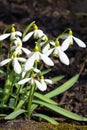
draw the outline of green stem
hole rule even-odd
[[[2,49],[2,42],[0,42],[0,59],[1,61]]]
[[[12,71],[10,75],[7,75],[4,87],[3,96],[2,100],[2,104],[5,104],[7,102],[10,95],[12,93],[14,80],[14,72]]]
[[[31,115],[31,107],[34,94],[35,87],[36,86],[32,85],[29,93],[28,101],[27,112],[27,116],[30,117]]]
[[[20,90],[22,86],[19,85],[19,86],[16,93],[16,98],[14,108],[15,109],[17,105],[19,98]]]

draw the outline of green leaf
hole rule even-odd
[[[54,101],[50,99],[43,95],[36,92],[34,94],[35,98],[36,96],[39,100],[40,99],[51,104],[56,105],[58,104]]]
[[[40,73],[43,75],[44,75],[50,72],[52,70],[50,69],[46,70],[45,70]]]
[[[57,76],[53,78],[51,78],[51,79],[53,83],[53,84],[59,81],[65,77],[62,75],[61,76]]]
[[[72,87],[77,81],[79,77],[78,73],[77,75],[76,75],[62,85],[51,91],[44,95],[47,96],[45,97],[51,98],[62,93]]]
[[[6,26],[6,27],[3,32],[3,34],[7,33],[7,31],[10,31],[12,26],[13,25],[10,25]]]
[[[3,90],[4,89],[0,88],[0,93],[3,93]]]
[[[0,108],[6,108],[7,106],[8,105],[2,104],[0,104]]]
[[[39,117],[43,119],[44,119],[50,123],[55,125],[59,124],[59,123],[50,117],[46,115],[42,114],[33,114],[33,116]]]
[[[17,110],[11,113],[5,117],[6,120],[10,120],[15,118],[21,114],[26,112],[26,110],[20,109],[18,110]]]
[[[0,114],[0,117],[4,117],[8,115],[5,114]]]
[[[15,103],[15,99],[14,98],[10,98],[9,105],[10,108],[14,109]]]
[[[28,98],[26,95],[24,98],[20,100],[15,109],[16,110],[20,109]]]
[[[0,73],[4,76],[6,76],[6,72],[0,69]]]
[[[23,39],[25,36],[28,32],[35,22],[36,21],[34,21],[30,23],[25,29],[23,33]]]
[[[69,118],[79,121],[87,121],[87,118],[81,116],[67,110],[62,108],[55,105],[53,105],[40,101],[34,100],[33,102],[37,104],[43,105],[44,106],[62,115]]]

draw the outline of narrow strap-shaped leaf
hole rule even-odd
[[[57,76],[53,78],[51,78],[51,79],[53,83],[53,84],[59,81],[64,78],[64,75],[60,75],[62,76]]]
[[[69,118],[79,121],[87,121],[87,118],[84,117],[76,114],[67,110],[62,108],[55,105],[53,105],[40,101],[34,100],[33,102],[37,104],[43,105],[44,106],[62,115]]]
[[[8,115],[5,114],[0,114],[0,117],[4,117]]]
[[[50,123],[53,124],[58,125],[56,124],[60,124],[52,118],[48,116],[43,114],[37,114],[39,113],[31,115],[34,116],[39,117],[43,119],[44,119]]]
[[[20,109],[28,98],[28,96],[23,96],[25,97],[21,99],[17,105],[15,109],[16,110]]]
[[[51,70],[52,69],[48,69],[43,71],[42,70],[41,74],[44,75],[50,72]]]
[[[44,95],[47,96],[45,97],[51,98],[62,93],[72,87],[77,81],[79,77],[78,73],[77,75],[76,75],[62,85],[51,91]]]
[[[24,37],[28,32],[35,22],[36,21],[34,21],[30,23],[25,29],[23,33],[23,39]]]
[[[50,99],[47,97],[43,95],[36,92],[34,94],[35,98],[36,96],[39,100],[40,99],[51,104],[56,105],[57,105],[57,103],[51,99]]]
[[[6,76],[6,72],[0,69],[0,73],[4,76]]]
[[[15,118],[21,114],[26,112],[26,110],[20,109],[18,110],[17,110],[11,113],[5,117],[6,120],[10,120]]]

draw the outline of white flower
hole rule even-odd
[[[64,51],[68,49],[69,45],[73,44],[73,40],[76,42],[79,47],[85,48],[86,46],[86,45],[83,41],[78,38],[76,38],[76,37],[72,35],[72,31],[70,29],[69,35],[64,41],[61,46],[62,50]]]
[[[55,55],[59,55],[58,56],[60,60],[63,64],[69,65],[69,59],[65,53],[64,52],[63,50],[62,52],[61,46],[57,46],[59,47],[55,47],[54,50],[53,54]]]
[[[36,52],[31,52],[28,59],[25,64],[25,70],[28,70],[32,68],[34,64],[35,61],[41,60],[46,64],[50,66],[53,66],[54,64],[52,60],[47,56],[46,55],[41,53],[38,51]]]
[[[0,62],[0,67],[3,66],[11,61],[12,61],[14,70],[17,74],[20,74],[21,72],[21,65],[19,64],[19,60],[21,62],[25,62],[27,60],[25,58],[19,57],[15,57],[17,56],[16,52],[14,52],[11,58],[6,59]]]
[[[45,46],[45,48],[43,49],[43,53],[48,56],[53,52],[54,56],[58,56],[60,60],[63,64],[69,65],[69,60],[66,54],[64,52],[59,44],[59,41],[55,41],[55,42],[52,41],[52,42],[50,42]],[[54,47],[52,49],[49,49],[50,48],[50,43]],[[56,42],[56,43],[55,43]]]
[[[38,29],[36,30],[35,30],[31,32],[30,32],[23,38],[23,42],[25,42],[30,39],[33,34],[34,36],[34,38],[41,38],[41,36],[43,41],[46,37],[46,36],[43,32],[42,30]]]
[[[26,78],[18,82],[18,84],[22,85],[23,84],[24,84],[28,82],[33,85],[37,84],[35,85],[37,86],[39,90],[44,91],[48,88],[47,87],[46,82],[52,84],[52,81],[48,79],[42,79],[44,78],[40,79],[38,80],[40,81],[37,80],[33,77],[29,78]]]
[[[40,70],[36,68],[33,67],[31,68],[34,72],[39,73],[40,73]],[[24,78],[24,77],[29,70],[24,70],[22,73],[22,78]]]
[[[22,34],[20,31],[16,31],[14,32],[8,33],[0,35],[0,41],[2,41],[10,36],[12,40],[14,40],[16,36],[20,36],[21,38]]]
[[[26,54],[28,55],[32,52],[26,48],[22,47],[22,42],[20,38],[18,36],[14,41],[15,45],[11,47],[11,50],[15,50],[17,54],[21,54],[22,52],[22,51]]]

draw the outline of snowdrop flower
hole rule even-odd
[[[8,63],[12,61],[14,70],[17,74],[20,74],[21,72],[21,65],[19,64],[19,60],[21,62],[25,62],[26,60],[26,59],[21,57],[17,57],[17,53],[15,52],[14,52],[11,58],[6,59],[0,62],[0,67],[3,66]]]
[[[25,70],[28,70],[32,68],[34,64],[35,61],[40,61],[41,60],[46,64],[50,66],[54,66],[54,64],[52,60],[47,56],[46,55],[39,52],[39,49],[37,45],[36,44],[34,51],[35,49],[35,52],[31,52],[28,57],[29,57],[25,64]]]
[[[52,84],[52,81],[48,79],[44,79],[42,76],[41,79],[37,80],[33,75],[31,78],[26,78],[22,80],[21,80],[17,83],[20,85],[22,85],[28,82],[32,85],[35,85],[36,83],[37,88],[42,91],[45,91],[47,88],[46,82]]]
[[[85,48],[86,46],[86,45],[83,41],[78,38],[76,38],[76,37],[72,35],[72,31],[70,29],[69,34],[69,36],[65,39],[61,46],[62,50],[64,51],[68,49],[69,45],[72,45],[73,44],[73,40],[76,42],[79,47]]]
[[[26,48],[22,47],[22,42],[20,38],[18,36],[14,41],[14,43],[15,45],[11,47],[11,50],[15,50],[17,54],[21,54],[22,52],[22,51],[26,54],[28,55],[32,52]]]
[[[0,35],[0,41],[3,41],[4,40],[10,36],[11,40],[13,40],[17,37],[15,36],[20,36],[21,38],[22,34],[20,31],[15,31],[14,27],[12,27],[12,32],[10,33],[8,33]]]
[[[44,34],[42,30],[38,29],[37,25],[35,23],[34,25],[34,31],[29,32],[23,39],[23,42],[25,42],[31,38],[33,34],[34,36],[34,38],[37,39],[42,37],[42,40],[45,40],[46,38],[46,34]]]
[[[37,73],[40,73],[40,70],[36,68],[33,67],[30,69]],[[24,77],[28,71],[31,71],[29,70],[23,70],[22,74],[22,78],[24,78]]]
[[[53,41],[48,43],[48,45],[46,45],[44,50],[43,51],[44,54],[48,56],[53,52],[54,57],[55,56],[58,56],[60,60],[63,64],[69,65],[69,60],[67,56],[62,49],[60,45],[58,40],[57,39],[54,43]],[[48,49],[50,48],[50,43],[53,47],[52,49]]]

